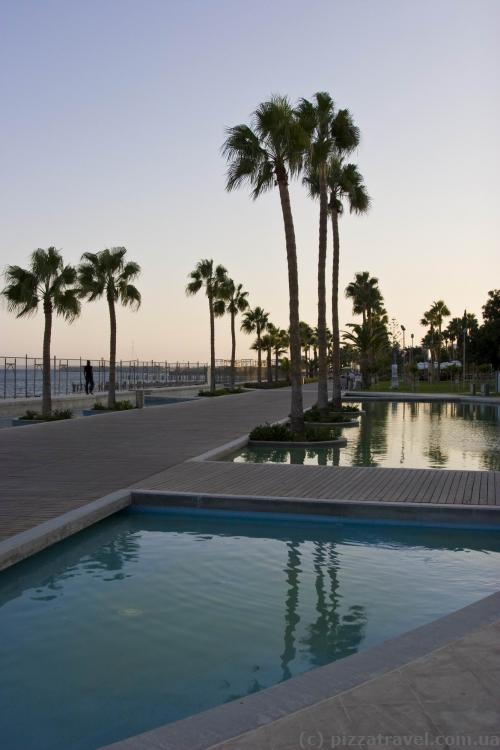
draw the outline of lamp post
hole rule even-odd
[[[403,364],[404,364],[405,354],[405,333],[406,329],[404,325],[401,324],[401,328],[403,336],[402,345],[403,360]]]
[[[395,319],[393,317],[392,322],[393,351],[392,365],[391,368],[391,380],[390,389],[399,389],[398,367],[397,362],[396,332],[397,331]]]
[[[415,334],[411,333],[411,364],[413,364],[414,358],[414,335]]]
[[[463,325],[463,360],[462,364],[463,378],[464,389],[465,391],[466,375],[466,349],[467,327],[467,315],[466,310],[464,310]]]

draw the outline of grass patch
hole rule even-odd
[[[213,392],[209,390],[200,390],[197,394],[201,397],[214,397],[228,395],[233,395],[243,393],[244,389],[240,387],[233,388],[226,388],[218,389]]]
[[[396,392],[426,394],[455,394],[470,395],[468,384],[465,389],[462,382],[457,383],[450,381],[442,381],[431,383],[424,381],[417,381],[415,385],[401,383],[399,389],[391,389],[390,385],[390,381],[383,381],[373,385],[370,389],[355,389],[361,391],[368,393],[373,392]],[[479,386],[476,395],[481,395]],[[489,393],[494,396],[500,394]]]
[[[338,433],[331,429],[326,428],[322,429],[310,428],[306,427],[303,434],[299,435],[295,435],[291,430],[289,424],[265,424],[255,427],[250,434],[250,440],[260,441],[281,442],[319,442],[330,441],[338,437]]]
[[[37,412],[31,410],[27,410],[21,419],[25,420],[42,421],[57,421],[66,419],[70,419],[74,416],[70,409],[60,410],[55,409],[50,416],[44,416]]]
[[[116,401],[114,407],[110,408],[106,406],[100,402],[96,402],[93,407],[93,410],[98,411],[122,411],[129,410],[135,408],[132,403],[128,400],[122,400],[120,401]]]

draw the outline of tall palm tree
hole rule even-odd
[[[197,264],[195,268],[189,275],[190,280],[186,287],[186,295],[194,295],[203,288],[208,299],[210,326],[210,369],[209,388],[212,393],[215,392],[215,313],[214,306],[227,279],[227,272],[224,266],[220,265],[214,266],[214,261],[211,259],[202,259]]]
[[[289,343],[289,338],[288,333],[285,329],[280,329],[272,324],[268,324],[267,329],[269,335],[271,335],[273,343],[272,345],[274,357],[275,381],[278,382],[279,378],[279,360],[281,355],[288,351]]]
[[[443,300],[438,300],[433,302],[431,309],[437,328],[438,332],[437,360],[438,372],[438,380],[440,380],[441,364],[442,331],[443,319],[451,315],[450,311]]]
[[[110,360],[108,402],[108,408],[114,408],[116,401],[116,346],[117,336],[116,307],[117,303],[136,309],[141,305],[141,294],[131,282],[135,280],[140,273],[141,269],[138,263],[131,261],[124,261],[127,251],[125,247],[115,247],[95,253],[87,252],[82,255],[81,263],[78,269],[79,296],[90,301],[105,297],[108,305],[110,321]]]
[[[291,404],[291,429],[296,434],[303,433],[304,428],[299,327],[299,294],[296,243],[289,191],[289,179],[299,175],[308,143],[307,135],[297,119],[288,98],[281,96],[274,96],[269,100],[260,104],[253,114],[252,127],[243,124],[228,129],[223,151],[229,163],[226,188],[230,191],[246,183],[251,186],[253,199],[277,186],[279,191],[285,234],[288,271],[291,372],[292,389]]]
[[[362,177],[356,165],[344,162],[345,155],[352,151],[359,142],[359,130],[353,123],[348,110],[340,110],[335,119],[333,126],[336,135],[337,153],[329,162],[328,183],[330,192],[329,207],[332,225],[333,245],[332,280],[332,348],[333,352],[332,369],[332,395],[334,406],[341,407],[341,392],[340,375],[341,371],[340,356],[340,338],[338,308],[339,271],[340,253],[339,217],[343,212],[346,199],[351,213],[362,214],[368,211],[370,204],[370,199]]]
[[[314,190],[309,189],[313,197],[319,196],[319,231],[317,285],[318,289],[318,317],[317,330],[318,352],[318,408],[325,413],[328,408],[328,374],[326,325],[326,284],[325,280],[326,270],[328,207],[328,161],[332,154],[335,142],[332,130],[332,123],[334,119],[334,103],[328,92],[317,92],[314,96],[314,103],[302,98],[297,109],[299,120],[309,136],[310,142],[306,162],[306,176],[303,181],[310,186],[314,183]]]
[[[266,329],[269,321],[269,314],[264,311],[262,307],[257,306],[252,310],[250,309],[245,312],[241,326],[241,330],[248,334],[255,333],[256,335],[256,346],[254,347],[257,351],[258,359],[258,374],[257,372],[258,383],[262,383],[261,362],[262,349],[261,340],[262,335]]]
[[[71,322],[77,317],[80,311],[80,305],[75,287],[76,271],[71,265],[64,265],[61,254],[54,246],[47,249],[37,249],[31,254],[29,270],[16,265],[8,266],[5,273],[6,285],[1,294],[6,298],[9,311],[15,312],[17,317],[26,317],[36,313],[41,303],[44,314],[42,404],[42,416],[51,416],[51,371],[50,352],[53,312]]]
[[[428,331],[423,341],[423,345],[428,345],[430,353],[430,367],[428,373],[428,378],[431,382],[434,378],[434,362],[436,358],[436,353],[435,349],[436,343],[436,319],[432,309],[430,309],[424,313],[420,321],[420,325],[428,328]]]
[[[234,281],[227,277],[219,289],[218,299],[214,302],[214,312],[216,316],[220,316],[227,312],[230,316],[231,326],[231,340],[232,344],[231,353],[231,387],[234,388],[235,384],[236,333],[235,332],[235,320],[238,313],[243,312],[248,308],[248,292],[244,291],[242,284],[235,285]]]

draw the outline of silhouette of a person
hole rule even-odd
[[[85,382],[85,390],[86,394],[93,394],[94,387],[94,383],[93,368],[89,359],[83,369]]]

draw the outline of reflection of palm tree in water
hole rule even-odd
[[[314,568],[316,575],[316,610],[318,614],[317,619],[308,626],[308,635],[300,641],[309,649],[311,664],[316,666],[325,664],[357,652],[359,645],[363,639],[366,622],[366,615],[364,607],[360,605],[351,605],[346,615],[340,616],[340,602],[338,574],[339,562],[333,543],[322,543],[316,542],[314,546]]]
[[[92,561],[95,568],[104,572],[115,572],[115,578],[123,577],[122,571],[126,563],[136,561],[139,553],[139,536],[128,531],[118,535],[106,544],[98,549],[92,557]]]
[[[380,403],[364,404],[365,413],[361,418],[359,427],[357,444],[355,445],[352,464],[356,466],[377,466],[376,454],[387,454],[387,422],[390,404],[381,402]]]
[[[300,618],[297,612],[298,604],[298,595],[300,564],[301,560],[298,541],[288,542],[288,560],[286,569],[288,589],[286,599],[284,641],[284,648],[281,657],[282,675],[282,679],[285,680],[291,677],[291,672],[289,666],[295,657],[296,652],[295,643],[295,630]]]
[[[308,635],[300,641],[306,646],[310,654],[310,663],[314,665],[322,665],[356,652],[364,636],[364,630],[366,623],[366,615],[364,607],[359,605],[351,605],[344,616],[339,615],[340,601],[338,575],[338,558],[333,544],[315,542],[313,560],[315,575],[316,603],[317,619],[307,627]],[[296,541],[288,543],[288,560],[286,569],[288,588],[286,600],[284,640],[284,648],[281,656],[282,680],[292,677],[290,666],[296,655],[295,631],[300,620],[298,613],[299,591],[299,574],[301,570],[300,542]]]

